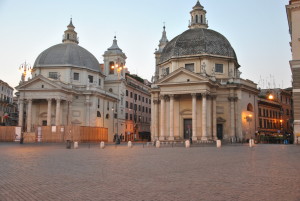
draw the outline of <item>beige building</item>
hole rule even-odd
[[[290,66],[292,71],[293,79],[293,90],[294,112],[294,128],[295,144],[297,141],[297,137],[300,137],[300,0],[290,0],[288,5],[286,6],[289,29],[291,37],[291,42],[290,42],[292,54],[292,59],[290,62]]]
[[[112,46],[103,54],[104,60],[104,73],[106,77],[105,80],[105,90],[117,95],[119,100],[115,107],[114,113],[116,118],[114,122],[114,133],[126,135],[126,139],[139,139],[139,133],[150,132],[151,106],[150,101],[151,97],[150,92],[150,88],[144,81],[144,80],[135,75],[131,75],[127,70],[126,65],[125,67],[127,57],[119,47],[115,36]]]
[[[13,111],[14,113],[13,98],[13,91],[14,89],[5,82],[1,80],[0,81],[0,124],[3,125],[10,125],[10,115]]]
[[[256,125],[255,120],[257,109],[257,96],[258,92],[256,84],[249,80],[245,80],[240,77],[239,64],[234,50],[227,39],[219,33],[208,28],[204,7],[198,1],[190,13],[191,17],[189,29],[176,37],[169,42],[166,35],[165,26],[159,45],[159,49],[155,52],[156,64],[156,70],[153,79],[154,83],[151,91],[152,117],[151,132],[153,140],[165,140],[169,141],[186,139],[199,140],[208,140],[225,139],[235,141],[247,139],[254,137]]]
[[[15,88],[19,91],[18,95],[19,107],[19,126],[23,127],[27,132],[31,132],[36,126],[50,126],[73,125],[97,127],[103,127],[108,128],[109,141],[112,141],[114,130],[114,109],[118,101],[118,96],[111,91],[106,91],[104,85],[105,75],[97,59],[88,51],[79,45],[77,34],[71,20],[63,37],[62,43],[51,47],[42,52],[37,58],[35,62],[31,73],[32,78],[27,81],[23,81]]]

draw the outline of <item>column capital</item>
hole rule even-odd
[[[158,104],[159,102],[159,100],[153,100],[154,105],[155,104]]]
[[[228,99],[229,101],[234,102],[238,100],[238,97],[228,97]]]
[[[56,98],[55,100],[57,101],[61,101],[61,98]]]
[[[52,101],[52,98],[47,98],[48,103],[50,101]]]
[[[201,93],[201,96],[206,98],[209,94],[208,92],[205,92]]]
[[[191,95],[192,97],[196,97],[198,95],[196,93],[192,93]]]
[[[168,95],[170,99],[174,99],[175,94],[174,96],[174,94],[170,94]]]
[[[165,95],[160,95],[159,98],[160,100],[164,100],[165,99]]]
[[[32,102],[34,100],[30,98],[26,100],[29,102]]]
[[[213,99],[216,99],[217,97],[217,95],[215,94],[213,94],[209,96]]]

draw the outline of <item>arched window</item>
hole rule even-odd
[[[109,114],[106,114],[106,119],[109,119]]]
[[[201,15],[201,24],[203,24],[203,15]]]
[[[101,117],[101,115],[100,111],[97,111],[97,117]]]
[[[110,62],[109,65],[110,69],[109,70],[109,74],[114,74],[114,69],[113,65],[114,67],[114,62]]]
[[[247,111],[253,112],[253,107],[251,103],[250,102],[247,106]]]
[[[196,15],[196,23],[198,23],[198,15]]]
[[[69,39],[69,34],[67,34],[67,39]]]

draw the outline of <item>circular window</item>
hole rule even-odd
[[[113,89],[111,88],[110,87],[109,92],[113,92]]]

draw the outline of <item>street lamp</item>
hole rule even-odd
[[[21,78],[21,82],[24,82],[25,80],[26,75],[32,71],[32,69],[30,65],[31,64],[26,63],[26,60],[24,63],[20,65],[19,70],[22,74]]]
[[[29,74],[32,70],[31,66],[29,65],[31,64],[26,63],[26,60],[24,63],[19,66],[19,70],[22,74],[21,76],[21,80],[20,84],[21,83],[25,82],[25,78],[28,72]],[[21,117],[22,118],[21,120],[22,124],[20,140],[20,144],[23,144],[24,136],[25,129],[26,117],[24,114],[24,113],[26,114],[23,109]],[[25,91],[24,89],[23,96],[24,101],[25,99]],[[25,103],[25,102],[21,102],[21,104],[26,104]],[[27,107],[25,107],[22,105],[22,108],[25,108]],[[21,94],[20,93],[20,98],[22,98]]]
[[[250,129],[250,124],[252,121],[252,116],[253,118],[252,114],[250,114],[245,117],[245,118],[249,125],[249,131],[251,140],[252,139],[251,128]]]

